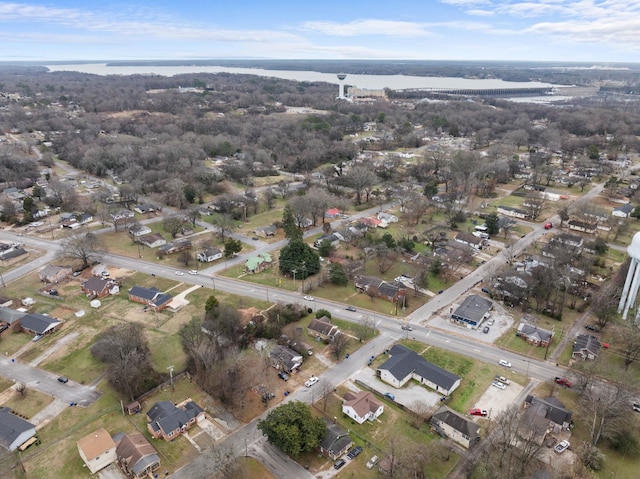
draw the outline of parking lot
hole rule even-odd
[[[512,382],[503,390],[499,389],[493,386],[489,383],[487,388],[478,401],[473,407],[487,410],[489,418],[495,417],[512,405],[522,390],[523,387],[516,383]],[[501,374],[509,379],[509,371],[505,367],[505,372],[501,372]]]

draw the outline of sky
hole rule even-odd
[[[87,0],[32,0],[7,2],[0,0],[0,61],[155,60],[196,59],[267,59],[486,60],[590,62],[599,64],[617,62],[630,63],[640,62],[640,0],[339,0],[130,0],[126,2]]]

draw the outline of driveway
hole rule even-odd
[[[120,470],[115,464],[111,464],[111,465],[102,470],[97,473],[97,477],[100,479],[128,479]]]

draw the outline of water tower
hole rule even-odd
[[[340,99],[344,99],[346,98],[344,92],[344,81],[347,75],[343,73],[337,74],[337,76],[339,80],[339,94],[337,98]]]
[[[623,312],[622,319],[626,320],[629,309],[634,307],[638,291],[640,287],[640,231],[634,235],[630,246],[626,249],[631,260],[618,308],[618,313]]]

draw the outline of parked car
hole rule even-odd
[[[509,368],[511,368],[512,365],[511,364],[509,361],[502,359],[499,362],[500,365]]]
[[[351,306],[347,306],[349,307],[346,307],[346,310],[351,312],[355,312],[357,311],[355,307]]]
[[[189,274],[193,275],[197,275],[198,273],[199,272],[195,270],[191,270],[190,269]]]
[[[599,328],[595,325],[589,324],[588,323],[585,327],[587,330],[595,332],[599,332]]]
[[[632,405],[633,410],[636,412],[640,412],[640,403],[636,402],[633,402]]]
[[[285,381],[288,381],[289,377],[289,375],[283,371],[281,371],[278,373],[278,377]]]
[[[404,323],[401,327],[402,330],[412,331],[413,329],[410,325],[406,325]]]
[[[488,416],[488,412],[485,410],[478,408],[474,408],[469,411],[469,415],[480,416],[484,417]]]
[[[385,395],[384,396],[393,401],[395,401],[395,395],[391,393],[387,392],[383,394]]]
[[[175,271],[175,274],[179,276],[183,276],[185,274],[181,271]]]
[[[506,388],[505,384],[499,381],[493,381],[491,385],[499,389],[503,390]]]
[[[490,290],[488,288],[484,287],[480,289],[482,290],[481,291],[486,294],[490,294]]]
[[[314,297],[307,295],[303,297],[305,298],[304,299],[308,301],[314,301]]]
[[[338,459],[334,464],[334,468],[337,470],[343,467],[346,463],[347,462],[343,459]]]
[[[498,376],[495,376],[494,380],[501,382],[506,385],[508,385],[510,384],[510,380],[507,378],[506,377],[497,375]]]
[[[356,446],[355,448],[351,449],[351,450],[347,455],[348,458],[351,459],[355,459],[363,450],[364,449],[360,446]]]
[[[44,335],[40,334],[36,335],[35,335],[32,340],[33,342],[37,342],[38,341],[44,337]]]
[[[63,376],[57,378],[58,381],[64,384],[68,383],[69,379],[67,377]]]
[[[562,453],[570,447],[570,445],[569,441],[565,440],[563,440],[554,447],[554,451],[557,453],[561,454]]]
[[[573,385],[572,384],[567,378],[561,377],[555,377],[555,383],[560,384],[558,385],[563,385],[569,388]]]
[[[378,461],[378,457],[379,456],[375,455],[367,462],[366,466],[368,469],[372,469],[377,462]]]
[[[490,326],[494,325],[495,321],[494,319],[489,319],[486,323],[486,325]]]
[[[319,378],[315,376],[312,376],[304,383],[305,387],[309,388],[310,387],[317,383],[319,380]]]
[[[482,331],[486,334],[489,333],[490,329],[489,326],[485,326]]]
[[[548,222],[544,224],[544,228],[545,230],[549,230],[552,229],[553,225],[552,222]]]

